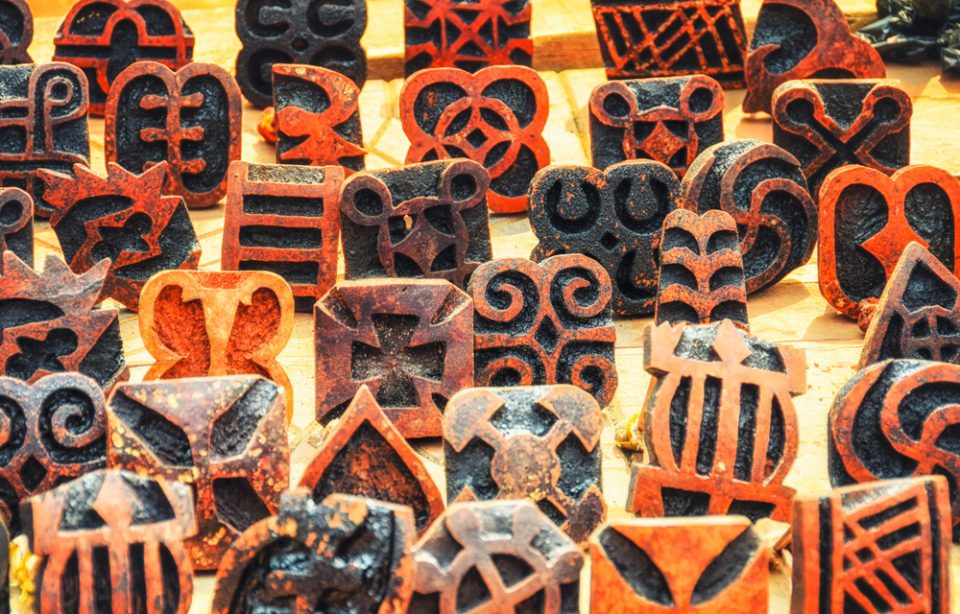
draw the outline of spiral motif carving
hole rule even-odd
[[[680,206],[700,213],[718,208],[731,215],[737,223],[745,271],[747,292],[752,293],[776,283],[793,270],[805,263],[811,255],[817,239],[817,211],[798,160],[778,146],[753,140],[739,140],[713,146],[707,149],[690,168],[681,185]]]
[[[473,298],[475,311],[475,380],[477,386],[536,385],[562,383],[572,383],[590,392],[603,407],[611,402],[617,386],[614,356],[615,331],[611,317],[612,288],[607,271],[597,262],[581,254],[564,254],[548,258],[539,264],[520,258],[495,260],[478,267],[470,282],[469,291]]]
[[[19,531],[19,520],[15,513],[21,500],[83,475],[106,465],[106,424],[103,393],[96,381],[77,373],[58,373],[41,378],[31,385],[10,377],[0,377],[0,499],[13,532]]]

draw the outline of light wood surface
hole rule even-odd
[[[807,351],[808,391],[795,399],[800,429],[799,456],[786,482],[802,493],[816,493],[829,487],[826,471],[826,414],[837,391],[854,372],[863,337],[854,323],[834,314],[818,291],[815,260],[797,270],[773,288],[752,297],[748,307],[754,334],[771,340],[790,343]],[[933,164],[960,174],[955,127],[960,108],[960,83],[942,79],[936,66],[892,67],[889,76],[900,80],[914,100],[913,163]],[[613,444],[614,425],[640,409],[650,377],[642,369],[641,333],[649,319],[618,320],[617,362],[621,387],[608,414],[611,423],[603,438],[605,494],[612,517],[623,517],[630,462]],[[605,79],[602,69],[594,68],[542,73],[550,93],[550,115],[545,133],[555,163],[589,164],[585,106],[591,89]],[[291,431],[294,477],[298,479],[323,433],[312,423],[314,390],[312,316],[297,314],[294,338],[279,359],[294,382],[296,410]],[[408,146],[400,125],[397,103],[401,80],[369,80],[361,95],[361,117],[368,150],[368,168],[392,167],[402,162]],[[196,60],[214,62],[231,68],[239,45],[233,32],[232,8],[188,8],[185,14],[197,35]],[[577,27],[594,34],[586,0],[553,0],[536,4],[534,29],[540,46],[552,36],[567,37]],[[372,58],[399,58],[402,37],[399,0],[371,2],[371,23],[366,40]],[[491,221],[495,257],[528,256],[535,242],[526,217],[521,216],[494,216]],[[771,125],[768,116],[744,116],[740,108],[744,92],[728,92],[724,120],[727,138],[771,139]],[[223,207],[191,213],[203,246],[202,269],[219,269]],[[139,338],[136,315],[125,311],[121,319],[126,354],[136,382],[152,361]],[[273,162],[275,152],[255,134],[260,112],[244,104],[243,159],[251,161]],[[58,17],[38,19],[36,41],[31,50],[38,62],[49,59]],[[772,576],[770,612],[778,614],[789,610],[789,575],[779,571]],[[433,476],[442,486],[443,476],[440,448],[435,441],[417,445]],[[213,582],[211,576],[198,577],[192,612],[208,612]],[[103,172],[103,121],[91,120],[93,167]],[[46,223],[38,223],[37,254],[40,263],[44,253],[59,252],[57,240]],[[854,0],[840,3],[847,10],[864,16],[872,12],[873,0]],[[960,576],[954,547],[953,603],[960,604]],[[34,0],[38,12],[51,13],[48,9],[62,0]],[[221,3],[214,0],[179,2],[184,8]],[[743,1],[749,22],[760,0]],[[589,576],[583,575],[584,604],[589,591]]]

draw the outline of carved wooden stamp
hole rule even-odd
[[[905,248],[884,289],[866,333],[859,368],[890,358],[912,358],[956,363],[960,362],[960,280],[922,245],[913,241]]]
[[[32,382],[50,373],[79,372],[92,378],[105,390],[128,376],[122,345],[117,309],[95,309],[110,265],[110,261],[102,261],[85,273],[75,276],[63,262],[53,255],[48,256],[42,273],[36,272],[10,252],[3,252],[3,272],[0,276],[0,330],[4,331],[0,345],[0,374]]]
[[[105,124],[105,158],[133,172],[140,172],[164,160],[170,162],[165,191],[183,196],[188,207],[206,207],[216,204],[226,192],[228,167],[231,161],[239,159],[241,152],[241,98],[236,82],[225,70],[213,64],[192,63],[175,72],[158,62],[140,62],[119,74],[108,96]]]
[[[0,423],[0,433],[4,442],[0,449],[0,511],[14,536],[20,532],[19,503],[26,498],[45,491],[65,482],[106,466],[106,420],[104,412],[104,395],[96,381],[78,373],[56,373],[44,377],[31,384],[9,377],[0,377],[0,396],[4,401]]]
[[[768,608],[769,554],[747,518],[715,516],[703,518],[622,520],[608,524],[590,540],[591,573],[591,611],[613,614],[647,614],[673,612],[721,613],[740,612],[766,613]]]
[[[33,226],[34,208],[34,201],[28,193],[18,188],[0,188],[0,252],[10,250],[27,265],[33,266],[34,260],[34,230]]]
[[[794,522],[792,532],[793,574],[792,613],[797,614],[814,614],[822,612],[946,612],[950,611],[949,584],[949,561],[950,555],[948,490],[946,480],[940,476],[880,482],[837,489],[821,497],[798,497],[794,504]]]
[[[98,470],[26,500],[20,511],[30,550],[41,558],[36,576],[35,611],[44,614],[67,612],[164,612],[184,614],[189,610],[193,591],[193,572],[182,542],[196,532],[191,492],[187,485],[148,478],[117,470]]]
[[[109,433],[107,455],[111,467],[193,486],[198,533],[185,544],[195,570],[214,570],[231,542],[247,528],[277,511],[281,492],[289,486],[289,457],[284,402],[280,388],[272,382],[256,376],[227,376],[121,385],[114,390],[107,405]]]
[[[23,0],[1,0],[0,5],[0,65],[29,64],[33,62],[28,52],[34,33],[33,17],[29,5]]]
[[[423,463],[380,407],[368,386],[361,386],[353,400],[332,429],[328,433],[303,475],[299,486],[309,489],[315,501],[321,501],[331,494],[336,493],[360,496],[412,507],[418,533],[422,533],[443,512],[444,506],[440,492]]]
[[[501,388],[476,388],[462,391],[452,398],[444,414],[444,459],[448,502],[462,501],[529,498],[576,543],[583,543],[605,518],[606,507],[601,490],[601,459],[600,438],[604,420],[600,407],[588,393],[569,384],[537,387]]]
[[[953,483],[960,479],[960,452],[949,444],[951,435],[960,423],[956,408],[960,402],[960,393],[956,385],[960,372],[960,366],[930,361],[899,359],[879,362],[862,369],[840,391],[829,413],[828,465],[831,482],[836,486],[890,479],[939,474],[948,476]],[[953,510],[954,541],[960,541],[960,495],[953,493],[951,497]]]
[[[530,34],[532,7],[530,0],[509,1],[505,0],[491,0],[481,3],[464,0],[406,0],[404,16],[405,34],[405,73],[408,77],[419,70],[429,68],[458,68],[471,72],[494,65],[513,65],[532,66],[533,44]]]
[[[231,164],[224,220],[221,266],[223,270],[264,270],[273,272],[284,278],[291,286],[297,311],[312,311],[314,303],[336,282],[340,229],[339,192],[343,178],[343,169],[334,166],[316,167],[281,165],[265,165],[236,161]]]
[[[87,79],[77,67],[62,62],[37,65],[0,66],[0,186],[22,188],[33,197],[36,215],[43,217],[50,216],[50,207],[43,198],[44,183],[36,176],[41,168],[67,173],[71,173],[75,164],[89,165],[90,152],[87,120],[88,110]]]
[[[550,162],[550,150],[542,134],[549,110],[548,92],[545,83],[536,71],[523,66],[492,66],[472,74],[456,68],[439,68],[420,71],[406,80],[400,95],[401,118],[404,132],[411,142],[406,159],[407,163],[453,158],[468,158],[481,164],[489,171],[490,183],[487,198],[491,210],[497,213],[518,213],[527,209],[527,188],[535,173]]]
[[[763,111],[770,112],[773,94],[776,88],[787,81],[820,77],[835,78],[880,79],[886,76],[885,66],[877,51],[865,40],[852,34],[843,13],[834,0],[765,0],[761,6],[747,56],[745,73],[747,92],[742,109],[748,113]]]
[[[220,562],[212,608],[212,614],[261,611],[288,612],[328,612],[337,611],[378,614],[398,614],[407,610],[413,587],[414,566],[412,549],[416,536],[412,512],[408,507],[334,493],[316,504],[307,491],[295,490],[282,494],[278,514],[252,525],[228,549]]]
[[[637,159],[652,159],[667,165],[682,177],[698,155],[710,146],[723,141],[723,122],[724,94],[719,84],[712,78],[702,75],[695,76],[606,82],[594,88],[589,102],[592,165],[601,170],[622,161]]]
[[[656,295],[655,324],[670,323],[710,324],[726,319],[749,331],[744,274],[736,223],[730,215],[720,210],[710,210],[701,215],[685,209],[680,209],[669,214],[663,224],[663,234],[660,246],[659,290]]]
[[[774,93],[772,107],[774,143],[783,148],[798,159],[808,180],[811,194],[816,197],[826,176],[835,169],[846,165],[859,164],[890,174],[909,163],[912,104],[910,96],[893,81],[877,80],[819,80],[793,81],[781,85]]]
[[[795,460],[798,442],[797,419],[791,396],[805,391],[805,360],[803,352],[787,346],[780,346],[749,335],[727,319],[712,325],[660,324],[645,331],[645,369],[654,376],[644,406],[644,436],[652,464],[634,466],[628,498],[627,510],[645,516],[683,516],[729,514],[742,514],[754,520],[765,517],[788,522],[793,489],[781,485]],[[740,425],[749,420],[754,427],[742,432]]]
[[[718,209],[728,212],[738,224],[746,287],[748,294],[773,285],[809,259],[817,242],[817,208],[807,188],[807,183],[796,158],[775,145],[753,140],[739,140],[712,146],[690,167],[681,184],[680,206],[697,212]]]
[[[532,614],[573,614],[579,612],[579,585],[583,556],[576,544],[565,535],[529,500],[460,503],[451,506],[417,545],[415,554],[416,568],[416,584],[410,611],[455,614],[470,606],[476,611],[526,611]]]
[[[401,168],[357,173],[344,182],[340,195],[345,275],[347,279],[378,277],[422,277],[446,279],[464,289],[478,265],[492,258],[486,195],[491,178],[478,162],[461,159],[408,165]]]
[[[193,34],[174,4],[166,0],[81,0],[73,5],[54,37],[55,50],[53,60],[70,63],[82,69],[89,79],[90,95],[90,114],[100,116],[105,114],[107,95],[118,75],[133,63],[144,60],[159,62],[173,70],[177,70],[192,61],[194,45]]]
[[[652,312],[657,291],[657,258],[662,224],[667,214],[677,207],[679,183],[673,172],[663,164],[648,160],[636,160],[616,164],[603,171],[583,166],[549,166],[537,173],[529,188],[530,222],[539,241],[530,258],[538,262],[555,255],[565,253],[582,253],[598,261],[607,270],[613,289],[613,312],[620,315],[645,315]]]
[[[744,63],[747,41],[739,0],[591,0],[595,25],[608,79],[679,76],[703,74],[714,78],[729,88],[741,88],[744,83]]]
[[[238,272],[177,271],[157,273],[145,285],[141,294],[139,326],[145,349],[157,360],[144,376],[145,380],[248,374],[263,375],[284,389],[288,423],[293,411],[293,390],[289,378],[276,359],[291,336],[294,318],[293,296],[288,284],[276,274],[260,271]]]
[[[525,386],[564,383],[573,384],[591,393],[603,407],[610,405],[617,387],[617,376],[614,359],[616,332],[611,316],[611,283],[605,269],[597,262],[582,254],[564,254],[551,257],[538,264],[522,258],[497,259],[478,268],[471,280],[469,290],[474,302],[474,345],[475,381],[477,386]]]
[[[315,307],[317,420],[325,424],[341,415],[362,385],[368,386],[383,410],[405,438],[438,437],[442,434],[441,423],[447,402],[456,392],[473,385],[473,303],[466,293],[444,280],[381,280],[342,282],[318,302]]]
[[[107,177],[100,177],[85,166],[77,165],[72,176],[41,170],[39,176],[46,184],[45,197],[53,208],[50,221],[70,267],[76,273],[85,273],[105,258],[111,260],[111,266],[105,280],[101,299],[113,298],[131,310],[137,311],[141,289],[151,275],[169,269],[196,269],[199,263],[201,248],[182,197],[161,194],[168,168],[166,162],[162,162],[137,175],[112,162],[107,165]]]
[[[861,301],[880,296],[903,251],[911,241],[921,243],[949,269],[956,274],[960,269],[960,181],[945,171],[929,166],[910,166],[899,170],[889,177],[880,171],[861,166],[848,166],[836,170],[827,177],[820,192],[818,265],[820,290],[824,297],[837,311],[851,318],[858,317]]]
[[[273,69],[273,97],[275,108],[278,140],[277,149],[277,162],[318,166],[339,165],[349,170],[363,170],[365,156],[358,104],[360,90],[352,81],[333,70],[321,67],[285,64],[274,64]]]
[[[365,0],[347,0],[331,3],[320,0],[292,0],[281,4],[267,0],[238,0],[236,7],[236,32],[242,44],[236,63],[237,80],[244,96],[254,105],[261,108],[272,104],[272,67],[276,64],[292,64],[321,66],[339,72],[361,88],[367,79],[367,58],[360,41],[367,24],[367,5]]]

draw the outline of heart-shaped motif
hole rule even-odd
[[[516,213],[527,209],[527,188],[536,171],[550,162],[550,150],[542,134],[549,111],[548,91],[545,83],[536,71],[523,66],[494,66],[472,73],[453,68],[426,69],[418,72],[406,81],[400,95],[401,120],[404,132],[411,142],[406,159],[407,164],[429,160],[465,157],[480,163],[488,170],[491,180],[488,196],[489,208],[498,213]]]
[[[924,246],[956,275],[960,262],[960,181],[944,170],[929,166],[907,166],[890,176],[869,167],[853,165],[840,168],[828,175],[821,188],[819,207],[819,285],[824,298],[839,312],[851,318],[858,318],[862,301],[880,296],[904,249],[914,240]]]

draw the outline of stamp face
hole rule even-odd
[[[189,208],[209,207],[219,202],[226,192],[228,168],[231,162],[241,157],[241,100],[239,88],[232,76],[219,66],[205,63],[191,63],[175,72],[159,62],[139,62],[125,70],[118,76],[107,98],[104,142],[106,159],[138,174],[161,162],[167,161],[169,168],[165,190],[183,197]]]
[[[609,81],[596,87],[591,94],[589,104],[592,165],[601,170],[625,160],[650,159],[666,164],[681,178],[699,154],[709,147],[723,141],[724,135],[723,122],[724,94],[719,83],[706,75],[619,81]]]
[[[647,160],[634,160],[616,164],[603,171],[583,166],[554,165],[541,170],[533,179],[529,191],[530,221],[539,242],[530,256],[536,263],[558,254],[579,253],[598,261],[607,271],[613,289],[612,310],[617,315],[646,315],[652,312],[657,291],[657,257],[662,226],[667,215],[677,207],[679,182],[673,172],[663,164]]]
[[[522,66],[492,66],[472,74],[456,68],[425,69],[407,78],[400,95],[400,110],[403,129],[411,144],[406,157],[407,163],[465,157],[482,164],[491,176],[487,199],[490,209],[496,213],[517,213],[527,210],[527,189],[535,173],[550,162],[550,150],[542,134],[550,110],[546,84],[536,71]]]
[[[215,570],[227,548],[243,530],[277,511],[281,492],[289,486],[289,452],[282,390],[272,382],[255,376],[228,376],[120,385],[110,397],[107,408],[109,431],[107,454],[111,467],[191,486],[195,494],[194,505],[198,531],[196,536],[185,542],[188,554],[196,570]]]

